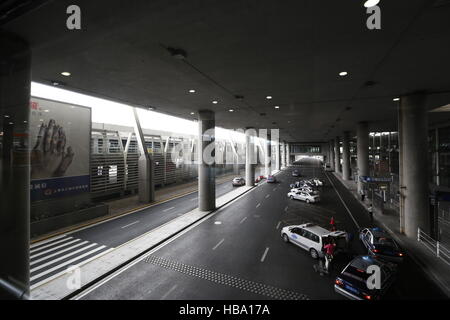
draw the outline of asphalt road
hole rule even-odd
[[[345,299],[333,291],[334,278],[352,256],[343,256],[335,258],[334,268],[330,276],[321,276],[313,270],[315,262],[307,252],[291,244],[284,243],[280,236],[280,230],[283,226],[310,222],[314,222],[328,228],[330,219],[334,216],[338,229],[356,234],[352,246],[353,255],[366,253],[357,238],[358,228],[368,226],[369,220],[365,210],[332,174],[324,173],[317,163],[303,163],[300,169],[303,177],[319,176],[325,183],[319,204],[308,204],[287,198],[289,184],[299,179],[291,177],[292,167],[278,175],[279,184],[262,184],[188,231],[154,251],[143,260],[133,265],[84,295],[82,299],[256,299]],[[429,299],[445,297],[412,260],[407,258],[401,267],[398,280],[386,298],[391,299]]]
[[[90,259],[94,259],[106,251],[125,243],[177,217],[194,209],[198,206],[198,192],[181,197],[114,219],[110,220],[70,233],[52,239],[48,242],[44,241],[31,246],[30,251],[30,278],[32,288],[54,275],[65,271],[69,265],[79,263]],[[229,192],[233,189],[231,182],[227,181],[216,186],[216,196],[219,197]]]

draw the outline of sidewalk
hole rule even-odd
[[[450,297],[450,266],[440,259],[435,256],[432,252],[416,239],[411,239],[400,233],[399,226],[399,214],[394,210],[386,206],[382,214],[381,210],[374,207],[373,215],[374,217],[374,222],[378,224],[384,229],[390,233],[393,237],[407,253],[417,265],[421,267],[431,280],[435,282],[448,297]],[[366,209],[371,202],[369,198],[362,202],[357,191],[357,185],[355,181],[344,181],[340,174],[333,172],[334,175],[351,193]]]

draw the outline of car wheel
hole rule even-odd
[[[282,236],[284,242],[287,243],[289,243],[289,236],[288,238],[287,234],[283,234],[283,238]]]
[[[318,252],[314,249],[310,249],[310,254],[313,259],[317,259],[319,257]]]
[[[309,204],[310,202],[309,198],[308,200],[307,198],[306,203]]]
[[[293,196],[291,194],[290,199],[293,200]]]

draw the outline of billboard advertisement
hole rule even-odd
[[[32,97],[30,103],[30,124],[31,168],[31,178],[30,193],[31,201],[40,201],[74,195],[90,191],[90,148],[91,126],[91,108],[79,106]]]

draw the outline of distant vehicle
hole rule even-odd
[[[232,185],[235,186],[241,186],[245,185],[245,179],[241,177],[235,177],[232,181]]]
[[[337,276],[334,287],[336,292],[350,299],[359,300],[378,300],[383,296],[384,296],[395,280],[397,271],[396,265],[390,262],[380,260],[370,256],[357,256],[344,268],[340,275]],[[366,282],[373,272],[368,273],[367,270],[369,266],[374,266],[374,265],[379,267],[381,272],[380,277],[381,281],[380,285],[380,289],[369,289]]]
[[[266,178],[262,175],[260,175],[260,176],[256,178],[255,182],[257,183],[263,180],[264,179]]]
[[[317,203],[321,200],[320,199],[319,195],[316,195],[306,192],[296,189],[293,189],[286,195],[291,199],[292,199],[304,201],[309,204],[310,203]]]
[[[335,242],[337,245],[335,253],[338,254],[345,245],[346,232],[338,231],[331,232],[328,230],[312,223],[307,223],[305,224],[282,227],[281,234],[282,239],[287,243],[291,242],[296,245],[308,251],[312,258],[316,259],[324,256],[322,249],[325,241],[330,238],[334,238]]]
[[[361,230],[359,235],[360,239],[368,251],[368,254],[381,259],[390,261],[398,263],[402,262],[405,254],[393,239],[389,235],[389,234],[380,228],[366,228]]]
[[[324,166],[324,170],[328,172],[332,171],[332,169],[330,164],[325,164]]]
[[[301,176],[300,175],[300,171],[296,169],[292,171],[292,176],[297,177]]]
[[[269,175],[267,179],[267,183],[275,183],[277,182],[275,177],[273,175]]]
[[[319,191],[315,189],[308,186],[303,186],[299,188],[297,188],[299,191],[309,193],[313,195],[319,195],[320,193]]]

